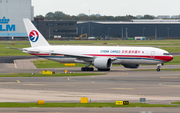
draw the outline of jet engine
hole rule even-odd
[[[100,58],[96,58],[94,61],[94,66],[99,69],[110,69],[112,65],[112,62],[110,58],[102,57]]]
[[[139,64],[121,64],[126,68],[138,68],[139,66]]]

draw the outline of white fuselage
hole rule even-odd
[[[45,47],[41,47],[25,48],[25,49],[29,51],[38,51],[41,53],[32,53],[25,51],[24,52],[41,57],[52,60],[65,63],[83,63],[82,59],[82,57],[80,61],[77,57],[64,57],[64,55],[61,55],[62,53],[66,54],[77,55],[81,55],[94,56],[95,58],[100,57],[107,57],[116,59],[111,62],[114,64],[155,64],[164,63],[169,61],[172,60],[173,57],[166,51],[161,49],[150,47],[133,47],[113,46],[43,46]],[[56,53],[60,55],[54,55],[53,55],[50,53]]]
[[[141,64],[159,64],[171,61],[174,58],[166,51],[161,49],[149,47],[130,47],[110,46],[51,46],[43,36],[38,30],[32,23],[29,19],[25,18],[23,20],[29,39],[31,46],[30,48],[23,48],[23,52],[28,53],[32,55],[37,55],[37,56],[56,61],[66,63],[85,63],[87,67],[83,67],[82,66],[81,71],[92,71],[95,69],[88,66],[93,65],[99,70],[97,71],[110,71],[112,64],[122,64],[124,67],[129,68],[138,68],[140,63]],[[158,66],[157,71],[160,71],[160,66]]]

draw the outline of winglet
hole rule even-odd
[[[23,19],[25,26],[28,36],[30,43],[32,47],[47,46],[51,46],[49,44],[46,40],[42,35],[32,23],[29,19],[25,18],[26,19]]]

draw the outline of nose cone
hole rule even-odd
[[[169,56],[167,60],[169,61],[173,60],[173,56]]]
[[[171,55],[167,56],[163,56],[162,59],[163,60],[166,62],[168,62],[172,60],[173,60],[173,56]]]

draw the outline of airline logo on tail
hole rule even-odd
[[[39,40],[39,35],[37,31],[36,30],[32,30],[29,34],[29,39],[33,42],[37,42],[38,38]]]

